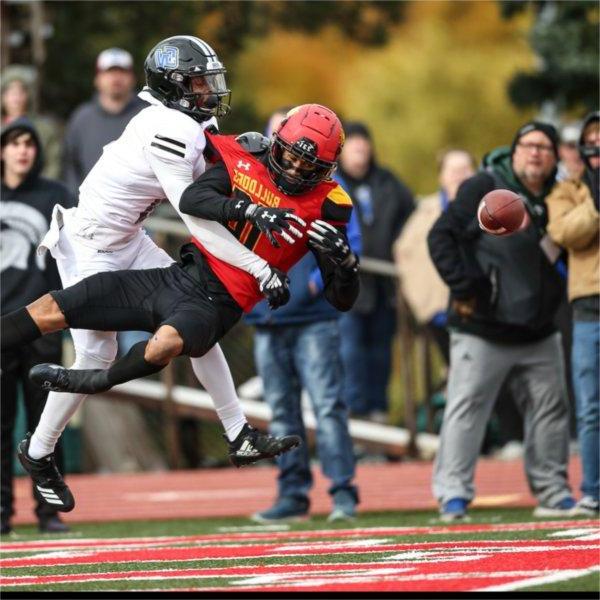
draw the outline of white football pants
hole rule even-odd
[[[91,275],[101,272],[120,270],[159,268],[171,265],[174,261],[165,251],[157,246],[143,229],[122,249],[109,251],[99,250],[83,244],[69,228],[67,210],[61,216],[66,217],[64,226],[59,228],[55,218],[49,233],[42,244],[55,257],[63,286],[68,287]],[[234,385],[230,371],[221,349],[217,343],[205,356],[191,359],[194,372],[201,383],[211,397],[217,413],[221,419],[229,439],[234,440],[246,422]],[[85,394],[51,392],[31,441],[29,452],[32,458],[37,459],[51,453],[64,429],[86,396]],[[71,333],[75,349],[75,360],[71,369],[108,369],[115,359],[118,347],[115,332],[72,329]]]

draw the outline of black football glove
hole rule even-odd
[[[286,304],[290,298],[289,284],[290,280],[285,273],[275,268],[270,267],[267,273],[259,281],[259,289],[267,301],[271,309],[276,309]]]
[[[292,244],[296,241],[293,236],[297,238],[302,238],[303,234],[298,228],[294,227],[290,221],[293,221],[304,228],[307,224],[301,218],[294,214],[292,209],[267,208],[251,202],[247,207],[244,213],[244,218],[265,234],[269,241],[274,247],[279,248],[280,244],[275,237],[275,233],[279,234],[288,244]]]
[[[349,243],[345,235],[332,225],[322,220],[315,220],[311,224],[308,230],[308,246],[318,252],[336,265],[346,270],[357,270],[358,260],[350,248]]]

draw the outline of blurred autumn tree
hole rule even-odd
[[[597,71],[597,37],[589,26],[598,15],[597,4],[578,1],[553,3],[454,1],[403,2],[317,1],[199,1],[44,2],[47,18],[54,28],[47,45],[47,59],[43,73],[42,106],[64,117],[91,94],[95,56],[108,46],[121,46],[133,52],[139,76],[143,81],[142,64],[149,49],[158,40],[177,33],[196,34],[213,44],[227,65],[234,111],[221,125],[225,132],[262,128],[269,113],[278,106],[313,101],[327,104],[348,118],[363,120],[372,128],[380,160],[401,175],[416,192],[426,193],[436,185],[435,156],[440,147],[463,146],[480,157],[484,152],[511,139],[513,131],[550,95],[563,108],[585,88],[577,73]],[[541,16],[540,5],[559,4],[550,28]],[[11,3],[9,12],[27,10],[27,3]],[[597,98],[597,85],[591,85],[585,103]],[[530,33],[535,54],[527,42]],[[514,105],[508,98],[509,83]],[[565,90],[563,100],[555,96]]]
[[[513,132],[533,113],[511,106],[506,91],[508,82],[516,70],[530,68],[536,60],[527,44],[526,34],[532,17],[523,14],[510,21],[502,21],[498,4],[490,2],[437,2],[408,2],[401,23],[389,29],[389,43],[380,47],[366,49],[331,26],[322,30],[318,36],[275,30],[268,36],[249,40],[235,64],[235,89],[239,100],[254,102],[259,115],[265,120],[271,110],[281,105],[315,101],[330,105],[347,118],[363,120],[372,128],[380,161],[398,174],[418,193],[426,193],[436,187],[435,155],[443,147],[465,147],[479,157],[494,146],[510,142]]]
[[[52,24],[53,34],[47,43],[47,59],[44,67],[42,93],[42,104],[65,118],[76,104],[88,98],[92,92],[95,58],[100,51],[111,46],[123,47],[133,53],[139,78],[143,81],[143,62],[150,48],[159,40],[174,34],[194,34],[204,38],[213,45],[228,66],[236,55],[244,50],[246,39],[268,35],[272,29],[304,31],[315,35],[323,25],[334,23],[344,35],[351,37],[361,44],[372,45],[385,43],[390,26],[400,20],[404,7],[404,3],[390,2],[287,2],[281,1],[259,2],[198,0],[193,2],[84,1],[76,2],[65,1],[45,2],[46,20]],[[240,115],[245,119],[252,115],[252,103],[236,104],[229,126],[236,128]],[[5,15],[17,22],[15,11],[28,11],[27,5],[15,3]],[[27,62],[26,54],[20,61]]]
[[[529,35],[530,44],[539,58],[533,70],[520,71],[511,79],[509,87],[510,98],[517,106],[526,107],[533,106],[540,107],[549,118],[555,118],[567,109],[586,110],[597,110],[599,103],[599,61],[600,43],[598,32],[600,11],[598,2],[576,0],[560,1],[501,2],[503,16],[508,19],[529,10],[535,14],[535,20]]]

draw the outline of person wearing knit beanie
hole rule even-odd
[[[533,120],[521,126],[516,133],[511,146],[511,155],[514,155],[517,145],[522,137],[534,131],[539,131],[545,134],[549,140],[553,148],[553,151],[556,157],[558,157],[558,148],[560,141],[559,135],[555,127],[548,123]]]

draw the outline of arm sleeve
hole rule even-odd
[[[183,156],[170,152],[161,153],[148,151],[147,154],[149,162],[168,199],[182,219],[192,235],[216,258],[245,271],[258,278],[268,267],[267,263],[240,243],[224,226],[216,222],[188,215],[182,212],[180,208],[180,200],[184,191],[193,181],[193,163],[189,160],[187,152]]]
[[[472,228],[480,199],[489,191],[493,190],[493,180],[485,174],[479,174],[465,181],[459,189],[455,200],[451,203],[446,211],[440,215],[430,231],[427,239],[430,256],[438,272],[451,291],[454,298],[459,299],[465,299],[475,296],[477,292],[477,282],[465,263],[460,247],[465,238],[465,232]]]
[[[574,197],[579,190],[571,183],[559,183],[546,200],[548,211],[548,225],[547,229],[552,239],[558,244],[570,250],[581,250],[590,245],[598,234],[600,221],[600,216],[591,199],[586,197],[583,203],[576,204]]]
[[[246,200],[235,200],[231,198],[231,181],[224,163],[220,161],[204,173],[184,191],[180,203],[180,209],[183,213],[200,218],[217,221],[223,224],[231,220],[237,221],[243,219],[245,210],[250,202]]]

